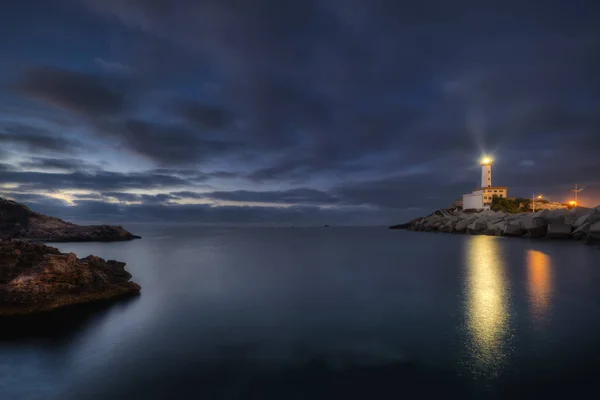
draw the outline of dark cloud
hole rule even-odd
[[[115,130],[111,130],[108,134],[116,135],[124,142],[127,147],[141,155],[146,156],[157,162],[167,164],[181,164],[197,162],[204,162],[214,157],[228,153],[241,148],[240,144],[223,140],[206,138],[191,131],[182,126],[149,122],[138,120],[129,120]]]
[[[15,169],[15,168],[12,164],[4,163],[0,163],[0,171],[11,171]],[[1,157],[3,155],[1,154],[0,154]]]
[[[474,188],[467,182],[448,182],[431,185],[431,174],[417,174],[408,176],[403,176],[349,183],[335,188],[333,193],[342,199],[344,203],[354,205],[366,205],[386,209],[409,209],[422,208],[449,207],[453,201],[461,197],[463,193],[469,192]]]
[[[222,107],[208,104],[204,104],[189,100],[178,100],[173,106],[174,113],[178,114],[200,129],[213,130],[219,130],[224,128],[232,122],[232,116]]]
[[[93,170],[98,169],[98,167],[90,164],[83,160],[74,158],[55,158],[33,157],[28,161],[19,163],[20,168],[33,169],[40,169],[42,170],[55,169],[71,171],[76,171]]]
[[[108,73],[112,73],[121,74],[130,72],[130,68],[127,66],[119,62],[106,60],[102,58],[97,58],[93,60],[102,70]]]
[[[127,102],[125,89],[121,81],[104,76],[53,67],[35,67],[27,70],[23,73],[21,81],[14,85],[13,89],[24,96],[43,101],[56,106],[87,115],[110,115],[119,113],[125,110]]]
[[[9,124],[4,126],[0,126],[0,144],[3,147],[13,147],[27,151],[33,154],[42,152],[46,153],[50,152],[55,153],[67,153],[73,151],[76,146],[72,141],[58,135],[46,129],[36,127],[23,124]]]
[[[434,151],[440,157],[457,153],[466,156],[499,147],[507,152],[525,146],[532,148],[551,133],[585,127],[578,140],[585,141],[599,128],[593,117],[597,110],[571,112],[574,94],[597,99],[599,80],[594,71],[599,59],[595,49],[600,42],[591,17],[573,17],[572,6],[561,5],[559,10],[546,11],[509,1],[493,12],[487,5],[463,0],[460,6],[430,0],[418,6],[406,7],[393,1],[334,1],[281,2],[276,5],[267,0],[245,5],[235,1],[184,2],[175,8],[165,1],[87,1],[90,8],[103,15],[115,16],[128,26],[171,41],[211,60],[212,67],[222,76],[223,96],[245,124],[244,135],[254,145],[262,145],[264,157],[271,161],[248,174],[255,181],[282,180],[304,181],[322,172],[352,173],[364,166],[358,161],[366,155],[385,154],[393,149],[427,158]],[[481,38],[509,24],[514,30],[529,29],[534,19],[536,35],[509,35],[485,41]],[[578,26],[567,35],[556,33],[556,23],[565,19]],[[419,34],[428,29],[435,33],[428,37]],[[368,168],[377,170],[376,161],[371,161]],[[205,24],[196,24],[197,20],[211,21]]]
[[[338,203],[338,199],[328,193],[319,190],[304,188],[300,188],[281,191],[248,191],[244,190],[228,191],[219,191],[204,193],[205,198],[216,200],[243,202],[275,203],[286,204],[304,204],[311,205],[318,204],[322,205]]]
[[[103,171],[99,171],[91,173],[76,172],[72,173],[52,173],[9,171],[0,171],[0,182],[17,184],[22,191],[32,191],[79,190],[102,191],[139,189],[190,187],[194,184],[188,180],[174,176],[150,173],[122,173]]]

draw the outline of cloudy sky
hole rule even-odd
[[[574,184],[587,185],[580,199],[589,206],[600,202],[600,3],[591,1],[379,0],[3,0],[0,21],[0,195],[24,202],[36,210],[76,221],[156,221],[237,224],[391,224],[444,207],[478,185],[480,155],[492,154],[494,184],[509,186],[509,195],[529,196],[540,191],[552,200],[567,201]]]

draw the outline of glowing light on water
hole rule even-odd
[[[542,252],[533,250],[529,250],[526,257],[527,261],[528,289],[531,311],[534,321],[538,323],[545,321],[547,318],[550,305],[551,285],[550,272],[551,266],[550,257]]]
[[[473,366],[478,372],[482,372],[486,375],[495,375],[499,373],[506,355],[509,326],[509,291],[505,274],[505,266],[498,243],[498,238],[485,236],[475,236],[467,241],[467,256],[466,317],[467,328],[470,338],[468,349],[472,360]]]

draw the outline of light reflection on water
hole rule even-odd
[[[490,377],[500,374],[504,361],[508,355],[510,322],[509,323],[510,295],[505,270],[505,265],[497,237],[477,236],[466,242],[467,279],[466,288],[466,320],[469,339],[467,343],[471,367],[474,373]]]
[[[551,266],[551,260],[549,256],[539,251],[533,250],[528,250],[527,257],[528,291],[533,322],[538,326],[544,323],[547,319],[550,306],[550,300],[552,285],[550,274]]]

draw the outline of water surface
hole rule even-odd
[[[581,393],[592,387],[600,353],[600,251],[577,243],[533,241],[507,238],[403,232],[377,228],[141,228],[137,230],[145,239],[119,243],[57,243],[60,250],[124,261],[142,288],[142,296],[125,301],[64,310],[34,318],[0,321],[0,399],[256,398],[291,399],[345,398],[386,398],[459,395],[469,398]]]

